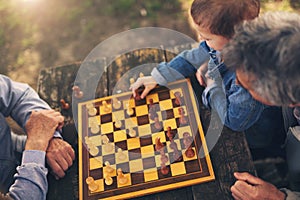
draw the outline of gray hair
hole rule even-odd
[[[276,105],[286,105],[300,103],[300,15],[295,13],[283,12],[269,12],[251,21],[247,21],[236,27],[236,32],[234,37],[226,46],[223,51],[223,54],[226,65],[233,70],[241,70],[247,73],[254,75],[255,79],[251,84],[256,93],[260,94],[262,97]]]

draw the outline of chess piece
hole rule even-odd
[[[91,129],[91,133],[96,134],[100,131],[100,128],[98,124],[92,124]]]
[[[185,112],[184,109],[181,107],[179,107],[178,110],[180,116],[179,121],[179,123],[183,125],[187,124],[187,120],[185,114],[184,116]]]
[[[102,135],[101,138],[103,144],[108,144],[109,142],[109,137],[108,139],[107,135]]]
[[[112,173],[114,170],[113,166],[112,168],[111,166],[109,162],[110,161],[105,161],[105,163],[104,163],[106,167],[105,168],[105,172],[110,173]]]
[[[177,92],[174,93],[175,99],[175,103],[174,101],[175,105],[180,106],[182,104],[181,97],[181,93],[177,91]]]
[[[112,185],[113,184],[113,180],[112,177],[107,174],[104,174],[105,184],[108,185]]]
[[[129,127],[129,132],[128,133],[130,137],[135,137],[136,135],[136,131],[132,128],[134,127]]]
[[[112,100],[112,104],[113,108],[117,110],[118,109],[120,109],[122,104],[121,101],[120,102],[117,98],[113,98]]]
[[[60,101],[62,109],[68,110],[70,107],[69,103],[66,103],[64,99],[61,99]]]
[[[167,128],[167,137],[168,137],[170,141],[172,141],[174,137],[174,135],[171,130],[171,128],[169,125]]]
[[[95,182],[93,177],[87,177],[86,180],[87,185],[88,183],[88,187],[91,192],[95,192],[99,187],[97,183]]]
[[[149,118],[152,120],[156,119],[154,118],[159,116],[157,114],[156,105],[154,103],[152,98],[150,98],[149,101],[150,105],[149,103],[149,110],[148,108],[149,112]]]
[[[111,106],[107,104],[107,103],[104,99],[102,102],[104,112],[111,112]]]
[[[120,161],[125,161],[127,157],[126,155],[121,148],[117,148],[119,149],[116,151],[118,151],[117,156]]]
[[[88,144],[89,152],[92,156],[97,156],[99,152],[99,151],[98,147],[93,144],[90,144],[89,146]]]
[[[130,78],[129,80],[130,84],[131,85],[135,83],[135,79],[134,78]]]
[[[127,183],[128,182],[128,178],[124,175],[121,168],[120,167],[117,171],[117,179],[119,184],[123,185]]]
[[[121,129],[120,128],[122,127],[122,123],[121,120],[117,119],[115,119],[115,123],[114,124],[115,128]]]
[[[92,107],[88,108],[88,114],[91,116],[95,116],[97,113],[97,109],[95,107]]]
[[[126,112],[128,116],[129,115],[130,116],[134,114],[134,112],[133,108],[130,107],[128,103],[126,106],[127,108]]]
[[[169,159],[168,160],[168,156],[166,156],[163,150],[160,151],[161,157],[160,159],[162,163],[167,163]]]
[[[158,136],[155,140],[155,150],[158,151],[159,151],[164,148],[164,146],[161,142],[159,137]]]
[[[167,175],[169,172],[169,168],[164,164],[166,163],[161,163],[161,172],[163,175]]]
[[[195,156],[195,152],[193,148],[190,146],[186,149],[185,154],[187,158],[193,158]]]
[[[154,122],[154,126],[157,130],[161,130],[162,128],[161,124],[159,120],[158,116],[154,118],[155,124]]]
[[[144,75],[141,71],[139,74],[140,79],[141,78],[145,76]]]
[[[73,86],[72,88],[74,96],[74,97],[79,99],[83,97],[83,93],[80,89],[79,86]]]
[[[170,147],[173,151],[173,157],[174,161],[182,161],[183,158],[182,157],[179,152],[177,145],[174,141],[175,140],[171,140]]]
[[[109,138],[105,135],[103,135],[102,138],[103,148],[105,151],[105,152],[109,153],[107,152],[112,152],[114,148],[113,144],[109,142]]]
[[[187,158],[191,158],[195,156],[195,152],[191,145],[193,141],[193,140],[189,133],[188,132],[184,132],[183,135],[183,139],[184,137],[183,142],[184,144],[186,149],[185,154]]]

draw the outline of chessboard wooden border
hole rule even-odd
[[[191,101],[193,108],[195,120],[200,126],[198,124],[198,129],[202,146],[203,152],[205,156],[201,159],[205,158],[209,175],[200,178],[183,181],[166,185],[159,186],[141,190],[133,192],[127,193],[105,198],[102,200],[125,199],[147,195],[154,193],[161,192],[178,188],[182,187],[189,186],[214,180],[215,177],[212,165],[207,146],[202,125],[199,114],[199,110],[195,99],[195,95],[190,83],[189,79],[185,79],[177,81],[167,84],[170,86],[177,84],[183,83],[185,82],[188,88],[189,92],[191,96]],[[100,98],[79,103],[78,106],[78,136],[79,168],[79,200],[84,200],[83,193],[83,171],[82,173],[83,167],[82,152],[83,148],[82,127],[82,119],[79,119],[79,116],[82,116],[82,105],[83,105],[104,100],[111,99],[111,95],[106,97]],[[120,94],[114,94],[113,96],[115,97],[128,95],[133,92],[129,91],[131,92],[127,92]],[[150,92],[155,93],[155,89]]]

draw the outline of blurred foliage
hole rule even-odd
[[[176,30],[193,37],[193,32],[189,26],[187,21],[187,10],[190,6],[193,0],[0,0],[0,14],[1,18],[0,25],[0,73],[4,74],[8,74],[17,80],[29,82],[29,84],[34,84],[40,68],[65,64],[76,61],[83,60],[92,49],[102,41],[115,34],[129,29],[147,26],[156,26],[170,28]],[[299,0],[261,0],[262,4],[262,11],[271,10],[292,10],[299,9]]]

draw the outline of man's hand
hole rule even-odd
[[[144,99],[147,94],[153,89],[156,87],[157,83],[153,78],[152,76],[145,76],[147,77],[138,78],[136,82],[131,85],[129,89],[131,89],[133,94],[133,97],[136,97],[136,91],[140,86],[144,85],[145,87],[145,88],[141,95],[141,99]]]
[[[32,111],[30,116],[27,122],[26,123],[25,127],[27,134],[27,139],[25,147],[26,150],[35,150],[46,151],[49,142],[51,138],[52,138],[56,128],[58,128],[62,123],[63,125],[64,118],[60,113],[53,110],[41,110],[37,111]]]
[[[234,177],[235,176],[237,180],[233,186],[231,188],[232,196],[237,200],[260,200],[264,199],[273,200],[284,200],[285,198],[285,194],[279,190],[273,185],[262,180],[250,174],[245,172],[246,173],[234,173]]]
[[[51,169],[56,179],[57,179],[61,178],[65,176],[65,172],[73,163],[74,158],[75,160],[75,153],[71,146],[66,142],[59,138],[52,138],[50,141],[48,148],[46,152],[46,158],[47,162]]]

